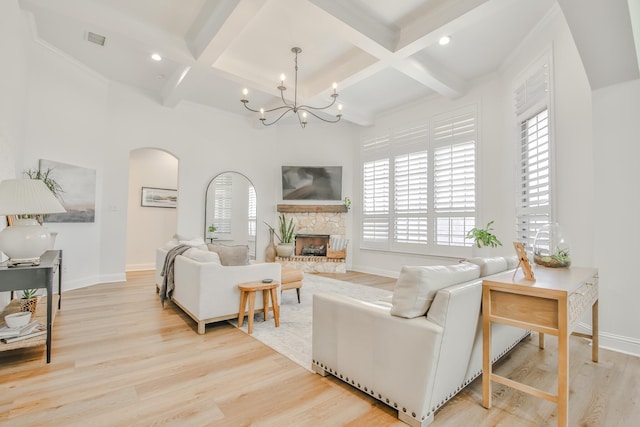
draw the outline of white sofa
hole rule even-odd
[[[219,257],[216,253],[193,247],[183,254],[175,257],[174,274],[175,287],[172,296],[172,301],[197,323],[197,330],[199,334],[204,334],[206,324],[238,317],[240,300],[240,293],[236,285],[241,283],[260,280],[269,278],[280,283],[281,277],[281,265],[276,263],[258,263],[245,265],[229,266],[222,265]],[[161,273],[168,248],[157,248],[156,255],[157,266],[156,271],[156,283],[161,289],[162,279]],[[256,296],[256,312],[263,311],[262,294],[258,292]],[[280,305],[280,292],[277,292],[278,299]]]
[[[312,369],[321,375],[331,374],[397,410],[399,419],[412,426],[425,426],[433,421],[434,413],[451,398],[480,374],[482,369],[481,285],[483,277],[515,268],[517,259],[513,258],[472,259],[473,263],[464,263],[452,266],[416,267],[409,279],[415,281],[415,271],[442,283],[430,289],[433,300],[426,314],[411,315],[407,318],[390,314],[404,303],[423,305],[427,298],[402,295],[401,283],[407,283],[404,267],[396,285],[393,300],[370,303],[335,294],[315,294],[313,304]],[[494,323],[492,331],[492,360],[496,361],[528,335],[529,331]],[[455,283],[459,277],[463,283]]]

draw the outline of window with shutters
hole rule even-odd
[[[469,246],[473,243],[464,238],[466,234],[475,224],[475,160],[477,133],[476,126],[476,106],[472,106],[432,118],[433,128],[427,123],[399,130],[363,141],[362,148],[363,203],[362,248],[418,253],[449,254],[460,246]]]
[[[518,177],[519,183],[517,197],[517,240],[524,243],[527,248],[532,248],[537,231],[544,225],[550,223],[552,219],[552,201],[551,194],[552,186],[551,173],[552,159],[550,123],[550,62],[547,55],[527,70],[528,74],[514,91],[515,109],[519,129],[518,146]]]
[[[257,201],[255,189],[251,184],[248,188],[248,235],[250,241],[255,241],[257,226]]]
[[[216,233],[219,234],[230,234],[232,229],[232,204],[233,200],[232,195],[232,174],[223,174],[215,179],[214,184],[214,223],[217,228]]]

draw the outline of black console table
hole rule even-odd
[[[50,364],[51,356],[51,337],[53,318],[53,284],[56,271],[58,272],[58,309],[62,308],[61,307],[62,267],[62,250],[48,250],[40,258],[40,265],[34,266],[30,266],[8,267],[6,262],[0,263],[0,291],[18,291],[27,289],[44,288],[47,290],[47,322],[46,349],[46,361]]]

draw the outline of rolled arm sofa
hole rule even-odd
[[[330,374],[397,410],[399,419],[412,426],[425,426],[431,423],[437,410],[482,372],[482,342],[481,299],[483,277],[515,268],[516,258],[473,259],[460,265],[425,267],[406,267],[402,270],[391,301],[366,302],[335,294],[315,294],[313,304],[312,369],[323,376]],[[528,331],[503,325],[493,324],[491,360],[496,361],[528,335]]]
[[[225,265],[220,261],[226,257],[216,252],[214,247],[193,247],[182,254],[175,257],[174,266],[174,288],[171,300],[197,323],[197,330],[198,334],[204,334],[206,324],[239,317],[240,294],[237,285],[244,282],[257,281],[268,278],[281,282],[281,266],[277,263],[251,263],[240,265]],[[161,272],[168,248],[158,248],[156,252],[156,283],[159,287],[162,282]],[[255,306],[257,312],[263,311],[262,293],[257,292]],[[280,292],[277,291],[278,299],[280,305]]]

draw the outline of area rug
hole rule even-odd
[[[391,296],[392,292],[385,290],[351,283],[305,273],[301,293],[301,301],[298,305],[296,293],[293,289],[282,293],[280,311],[280,328],[275,328],[272,313],[268,321],[264,323],[262,313],[256,314],[254,319],[252,336],[311,372],[312,316],[312,308],[313,294],[317,292],[335,293],[348,296],[368,302],[379,300]],[[240,329],[247,333],[247,322],[245,321]],[[230,323],[237,327],[237,321],[233,319]]]

